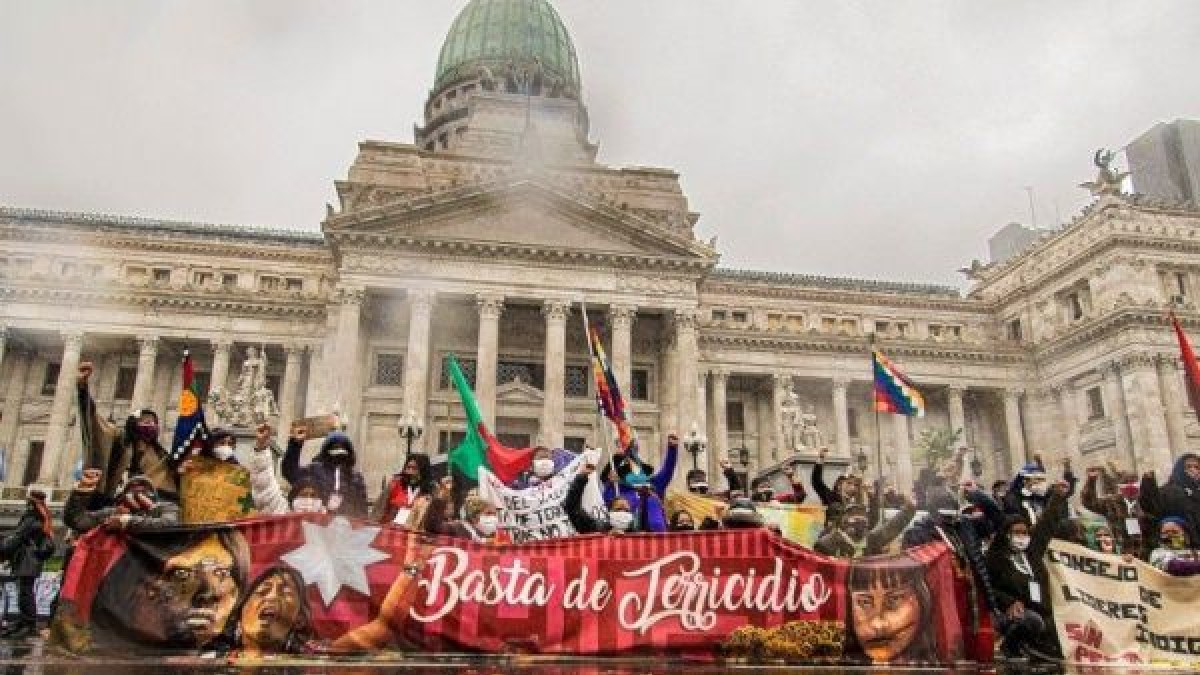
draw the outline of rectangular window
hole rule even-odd
[[[841,322],[841,333],[847,335],[856,335],[858,332],[858,322],[854,319],[843,319]]]
[[[211,384],[211,373],[206,371],[198,371],[194,373],[194,381],[196,389],[202,398],[207,397]],[[268,388],[270,388],[270,375],[267,379]]]
[[[564,448],[572,452],[579,453],[585,449],[586,439],[582,437],[564,437]]]
[[[1175,273],[1176,291],[1178,295],[1186,297],[1188,293],[1187,274],[1182,272]]]
[[[403,386],[404,374],[403,355],[399,353],[376,353],[373,383],[375,386],[392,387],[398,387]]]
[[[545,387],[544,377],[545,373],[543,364],[503,361],[498,364],[497,384],[501,385],[513,382],[525,383],[543,391]]]
[[[275,291],[281,289],[282,281],[279,277],[271,276],[265,276],[265,275],[259,278],[259,290],[266,291]]]
[[[44,441],[36,440],[29,443],[28,455],[23,473],[22,482],[22,486],[28,486],[36,482],[42,466],[45,445]]]
[[[137,373],[137,367],[120,367],[118,371],[114,397],[118,400],[127,401],[133,398],[134,391]]]
[[[854,408],[848,408],[847,412],[848,428],[848,434],[850,438],[858,438],[860,434],[859,429],[859,419],[858,410]]]
[[[767,326],[769,330],[782,330],[784,322],[782,314],[768,314],[767,319]]]
[[[1022,326],[1021,320],[1018,318],[1009,321],[1007,325],[1007,335],[1009,340],[1016,341],[1020,341],[1023,339]]]
[[[629,399],[633,401],[648,401],[650,388],[649,384],[650,380],[649,371],[646,369],[632,369],[631,376]]]
[[[1100,387],[1092,387],[1086,391],[1086,395],[1088,414],[1088,420],[1100,420],[1105,418],[1106,416],[1102,393]]]
[[[458,363],[466,381],[473,390],[476,384],[476,361],[473,359],[459,359]],[[440,373],[439,386],[440,389],[452,389],[453,385],[450,380],[446,372],[445,368],[439,368]]]
[[[805,330],[805,317],[802,315],[789,315],[787,318],[788,329],[797,332],[801,332]]]
[[[171,270],[167,268],[155,268],[152,274],[152,278],[155,283],[162,284],[167,284],[170,282]]]
[[[747,312],[741,311],[734,311],[731,315],[732,322],[741,323],[746,323],[748,320],[748,316]]]
[[[821,327],[823,332],[832,333],[837,330],[837,320],[834,318],[822,318],[821,323]]]
[[[234,273],[223,273],[221,278],[222,287],[227,290],[236,288],[238,284],[238,275]]]
[[[928,328],[929,336],[932,338],[937,338],[941,337],[942,333],[942,326],[935,324],[930,324]]]
[[[890,333],[891,329],[889,322],[885,321],[875,321],[875,333],[882,335],[887,335]]]
[[[41,391],[41,395],[46,396],[54,396],[56,392],[58,378],[60,373],[61,367],[61,363],[47,363],[43,379]]]
[[[745,432],[744,405],[742,401],[730,401],[726,403],[726,424],[728,432]]]
[[[59,271],[61,275],[67,277],[72,277],[78,275],[78,266],[73,262],[61,262]]]
[[[728,315],[725,310],[712,310],[711,317],[713,321],[724,321],[727,319]]]
[[[1072,320],[1078,320],[1083,318],[1084,314],[1084,311],[1079,292],[1074,292],[1067,295],[1066,299],[1069,315]]]
[[[85,267],[88,278],[92,279],[96,279],[100,278],[103,272],[103,266],[95,264],[90,264]]]
[[[193,271],[192,280],[193,285],[202,287],[210,285],[215,277],[212,271]]]
[[[465,432],[455,431],[440,431],[438,441],[438,452],[443,455],[458,446],[464,439],[466,435]]]
[[[564,392],[567,397],[580,398],[584,398],[588,397],[590,392],[589,383],[590,370],[588,366],[576,365],[567,365],[565,369],[565,381]]]
[[[137,266],[131,266],[126,268],[125,273],[126,279],[137,282],[142,282],[146,280],[147,276],[147,270],[145,267]]]
[[[287,278],[285,287],[287,291],[293,291],[298,292],[303,289],[303,280],[300,278]]]

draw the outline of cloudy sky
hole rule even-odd
[[[884,2],[839,0],[554,0],[578,46],[593,132],[605,164],[666,166],[681,172],[704,238],[719,234],[724,265],[817,274],[960,283],[955,268],[986,253],[986,238],[1006,222],[1031,220],[1026,186],[1033,188],[1037,223],[1044,227],[1069,218],[1087,199],[1075,184],[1093,178],[1092,153],[1098,146],[1121,147],[1158,121],[1200,116],[1200,2],[1102,1]],[[446,30],[466,0],[0,1],[0,204],[314,230],[363,138],[411,142]]]

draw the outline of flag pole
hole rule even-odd
[[[608,458],[608,463],[614,476],[617,474],[612,449],[613,441],[608,422],[597,403],[596,410],[596,416],[601,428],[601,433],[604,445],[604,451]],[[595,371],[596,357],[592,346],[590,321],[588,317],[585,301],[581,300],[581,312],[585,334],[585,340],[589,353],[589,362],[588,366],[590,386],[595,386]]]
[[[876,399],[875,388],[876,388],[874,366],[875,368],[875,334],[872,332],[867,335],[868,341],[868,355],[872,377],[871,400],[874,417],[876,436],[876,468],[877,482],[882,483],[883,474],[882,469],[882,454],[881,449],[882,441],[880,420],[878,403]]]

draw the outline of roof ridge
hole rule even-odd
[[[323,234],[318,231],[297,230],[275,227],[201,222],[93,212],[71,211],[10,206],[0,204],[0,217],[20,218],[34,220],[87,224],[180,229],[210,233],[257,235],[305,241],[323,241]]]
[[[734,279],[785,283],[793,285],[812,285],[864,291],[887,291],[899,293],[962,297],[960,290],[952,286],[925,282],[890,281],[848,277],[840,277],[806,274],[719,267],[714,270],[714,275]]]

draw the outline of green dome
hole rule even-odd
[[[578,61],[573,43],[558,14],[547,0],[471,0],[453,22],[440,52],[434,88],[462,77],[477,75],[479,66],[486,66],[494,71],[508,62],[528,62],[538,58],[545,73],[560,78],[564,85],[577,92],[581,90]]]

